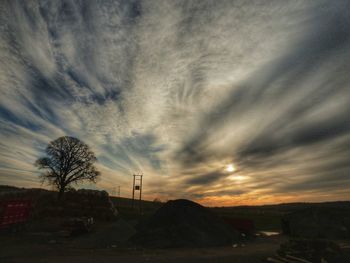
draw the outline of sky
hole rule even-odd
[[[2,0],[0,7],[0,184],[28,187],[50,187],[39,182],[39,172],[33,165],[36,159],[43,156],[47,144],[58,137],[66,135],[76,137],[89,145],[98,158],[97,168],[101,171],[101,178],[96,185],[86,183],[79,186],[106,190],[114,195],[120,185],[121,196],[130,197],[132,192],[132,174],[140,172],[144,174],[143,197],[150,200],[157,198],[163,200],[187,198],[212,206],[267,204],[289,202],[314,202],[350,199],[350,2],[346,0],[323,1],[273,0],[231,1],[153,0],[104,1],[74,0],[34,0],[30,1]]]

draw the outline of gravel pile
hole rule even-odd
[[[131,240],[134,244],[144,247],[160,248],[179,247],[205,247],[230,245],[239,239],[239,233],[232,229],[227,225],[218,217],[206,208],[194,202],[188,200],[181,199],[168,202],[158,210],[146,221],[138,226],[138,230]]]

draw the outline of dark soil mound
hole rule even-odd
[[[132,239],[132,243],[145,247],[155,247],[159,248],[176,247],[197,247],[220,246],[231,244],[239,238],[239,234],[228,226],[223,221],[210,211],[202,206],[189,200],[179,199],[180,200],[169,201],[162,207],[151,217],[147,221],[140,225],[137,234]]]

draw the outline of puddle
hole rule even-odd
[[[261,231],[257,234],[264,236],[273,236],[282,234],[280,232],[272,231]]]

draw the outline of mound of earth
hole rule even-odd
[[[145,222],[139,226],[138,231],[131,240],[134,244],[145,247],[159,248],[180,247],[204,247],[229,245],[239,239],[239,233],[232,229],[227,225],[218,217],[206,208],[194,202],[188,200],[180,199],[178,200],[169,201],[159,209]]]

